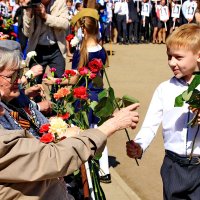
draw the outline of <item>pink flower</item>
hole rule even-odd
[[[89,71],[88,68],[84,67],[80,67],[78,70],[79,74],[83,76],[87,75]]]
[[[43,79],[48,78],[47,74],[45,73],[44,72]]]
[[[62,79],[61,78],[57,78],[55,82],[56,84],[60,85],[62,83]]]
[[[56,71],[56,68],[50,68],[50,71],[51,73]]]
[[[94,79],[97,75],[94,73],[90,73],[90,74],[89,78],[92,79]]]

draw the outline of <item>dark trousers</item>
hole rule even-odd
[[[144,40],[149,41],[150,41],[149,28],[149,19],[150,18],[146,17],[144,26],[142,21],[141,20],[140,27],[140,32],[139,39],[141,40],[142,35],[144,38]]]
[[[123,37],[123,41],[126,41],[127,29],[126,19],[126,15],[117,15],[117,21],[118,37],[118,41],[120,41],[121,43],[122,39]]]
[[[64,75],[65,67],[65,60],[61,53],[59,48],[57,44],[48,46],[41,45],[37,45],[36,49],[35,50],[37,54],[37,55],[35,58],[38,64],[42,65],[43,68],[43,74],[36,78],[36,82],[39,84],[43,82],[42,81],[43,75],[45,72],[47,66],[51,67],[49,68],[54,68],[56,69],[54,77],[57,78],[62,78],[63,73]],[[58,88],[53,86],[52,85],[51,94],[52,94],[56,92]],[[32,66],[36,64],[33,59],[31,59],[30,66]],[[41,99],[42,98],[38,97],[34,100],[37,102],[41,101]]]
[[[129,26],[129,40],[133,40],[134,37],[134,41],[139,41],[139,22],[131,22]]]
[[[65,60],[63,57],[57,44],[49,46],[39,45],[38,44],[35,50],[37,54],[37,55],[35,58],[36,62],[43,66],[43,73],[45,72],[47,66],[49,66],[51,68],[56,68],[55,77],[56,78],[62,78],[63,73],[64,75],[65,67]],[[42,82],[43,74],[37,78],[37,83],[41,83]],[[36,64],[35,63],[32,59],[31,61],[32,61],[30,65],[32,66]]]
[[[164,200],[199,200],[200,198],[200,165],[196,165],[182,166],[176,162],[172,161],[168,156],[165,156],[161,169],[161,175],[163,183],[163,196]]]

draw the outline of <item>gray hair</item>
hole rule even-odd
[[[0,71],[2,71],[6,69],[10,69],[10,70],[14,68],[16,69],[17,68],[15,67],[20,68],[21,62],[21,58],[20,51],[16,50],[11,50],[7,48],[3,47],[0,46]]]

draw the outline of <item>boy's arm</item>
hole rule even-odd
[[[161,95],[160,95],[161,93],[159,88],[157,88],[156,91],[155,91],[151,101],[146,115],[144,121],[140,130],[136,136],[134,142],[139,144],[142,148],[144,152],[150,144],[154,138],[161,122],[163,117],[163,101]]]

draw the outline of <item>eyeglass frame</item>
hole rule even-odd
[[[21,79],[24,73],[24,68],[19,68],[18,70],[13,73],[9,78],[9,76],[1,75],[0,73],[0,77],[4,78],[6,80],[12,84],[16,82],[16,80]],[[7,79],[12,79],[10,81]]]

